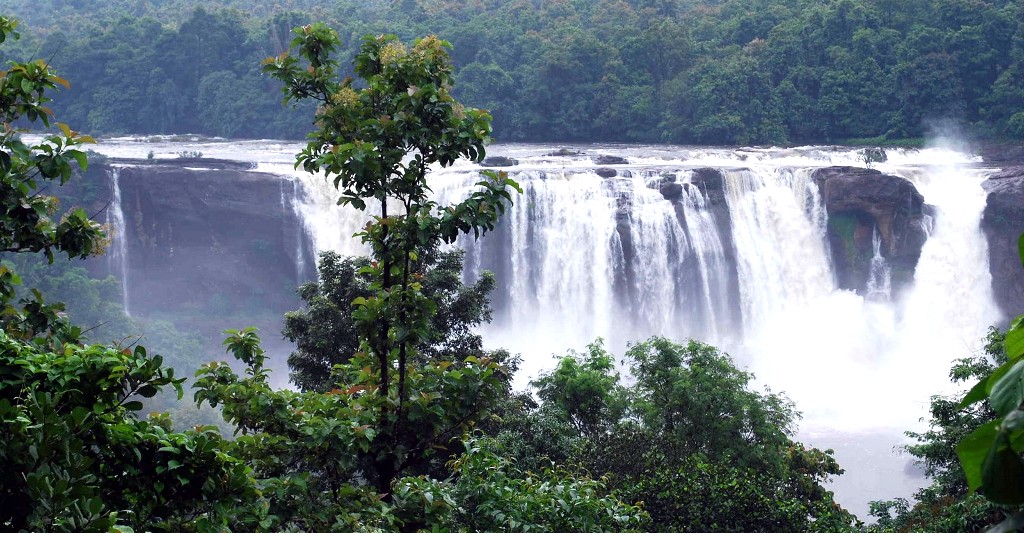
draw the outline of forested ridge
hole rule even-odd
[[[434,34],[453,43],[457,96],[468,104],[491,111],[497,141],[610,141],[715,144],[777,144],[898,141],[922,136],[938,124],[956,123],[977,138],[1024,139],[1024,8],[1019,0],[827,0],[730,0],[710,2],[655,0],[541,1],[517,0],[365,2],[345,1],[218,2],[218,8],[188,0],[161,2],[39,1],[3,0],[0,10],[23,18],[32,35],[5,52],[19,58],[47,57],[65,78],[77,80],[74,90],[58,95],[53,105],[69,122],[93,133],[167,134],[184,133],[256,138],[301,138],[308,129],[309,111],[281,107],[277,86],[259,73],[259,60],[286,50],[290,27],[323,19],[340,33],[342,53],[354,54],[364,34],[396,33],[403,38]]]

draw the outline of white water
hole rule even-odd
[[[876,225],[873,229],[872,238],[872,243],[873,253],[870,264],[870,269],[866,296],[869,301],[888,301],[891,297],[891,268],[881,252],[882,244],[881,236]]]
[[[756,331],[760,324],[794,310],[805,309],[818,298],[833,291],[835,286],[826,247],[824,215],[816,185],[811,180],[812,167],[794,170],[788,168],[756,167],[751,170],[730,170],[724,172],[726,195],[733,224],[732,236],[737,258],[744,334]]]
[[[112,192],[110,205],[107,210],[105,222],[111,230],[111,238],[110,249],[107,256],[108,271],[113,273],[121,280],[122,305],[126,315],[131,316],[130,308],[129,259],[127,249],[127,231],[124,219],[120,186],[120,167],[112,166],[109,172]]]
[[[495,322],[484,330],[487,345],[505,347],[524,356],[519,386],[554,364],[551,355],[580,348],[600,335],[619,353],[627,342],[658,334],[681,340],[692,336],[723,347],[744,367],[756,373],[760,384],[786,393],[804,414],[800,436],[812,444],[840,446],[836,454],[847,471],[840,483],[839,499],[863,516],[866,500],[905,496],[915,482],[896,475],[908,460],[891,455],[891,447],[903,443],[901,431],[921,427],[930,395],[950,390],[947,374],[951,361],[978,347],[987,327],[1000,319],[991,295],[986,243],[978,227],[985,197],[980,185],[986,173],[970,166],[971,158],[946,149],[892,151],[878,170],[910,179],[938,213],[914,275],[914,284],[895,301],[882,269],[872,288],[891,297],[867,297],[837,289],[825,235],[826,217],[810,174],[816,167],[865,165],[859,151],[809,147],[790,149],[716,149],[658,146],[585,146],[579,156],[548,156],[557,146],[509,145],[492,147],[491,153],[520,159],[520,165],[508,169],[525,189],[497,231],[478,242],[463,239],[470,275],[483,266],[498,274]],[[365,215],[334,205],[338,194],[324,179],[292,170],[292,157],[299,145],[222,143],[193,147],[210,156],[255,161],[257,170],[279,174],[303,190],[291,200],[315,249],[357,254],[366,250],[352,235],[365,223]],[[724,226],[703,192],[689,185],[676,205],[664,199],[656,187],[661,175],[672,174],[680,183],[690,183],[693,169],[708,166],[722,169],[730,226]],[[442,203],[467,196],[478,176],[479,166],[463,163],[434,173],[431,184]],[[599,178],[593,157],[603,153],[629,158],[629,176]],[[120,142],[107,155],[144,157],[153,144]],[[885,259],[880,247],[874,251],[881,267]],[[176,144],[169,153],[194,148]],[[874,464],[857,464],[867,455]]]
[[[282,213],[290,213],[299,221],[304,220],[300,213],[301,203],[299,199],[298,184],[298,179],[282,179],[280,183],[280,205]],[[295,273],[296,278],[295,285],[299,286],[306,281],[306,264],[305,251],[303,245],[306,239],[306,232],[303,224],[295,224],[294,231],[295,246],[294,251]]]

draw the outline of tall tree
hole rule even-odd
[[[223,407],[225,416],[243,433],[237,439],[240,454],[253,465],[268,497],[268,527],[311,530],[380,528],[404,531],[457,526],[460,506],[453,498],[483,497],[473,502],[481,511],[506,503],[497,498],[516,484],[527,495],[508,516],[517,521],[526,520],[539,499],[551,499],[548,482],[511,482],[504,464],[495,469],[476,467],[490,455],[464,456],[452,463],[457,482],[428,476],[453,440],[462,440],[505,391],[504,370],[492,359],[470,354],[458,361],[425,357],[428,348],[436,349],[430,320],[437,306],[427,295],[423,255],[467,232],[478,234],[491,230],[510,200],[514,183],[503,175],[487,174],[479,189],[458,205],[439,206],[429,198],[426,177],[430,164],[449,165],[461,157],[482,160],[490,123],[485,113],[461,107],[450,97],[451,67],[443,42],[430,36],[408,49],[392,36],[367,37],[354,65],[365,86],[357,90],[352,80],[336,81],[337,66],[331,56],[338,45],[337,35],[321,23],[296,29],[294,44],[297,57],[287,53],[267,61],[266,71],[285,82],[286,99],[311,98],[318,101],[317,129],[297,160],[306,170],[323,172],[339,189],[342,203],[361,210],[377,206],[360,235],[372,250],[371,260],[350,275],[365,278],[367,295],[352,298],[352,324],[359,341],[356,353],[340,353],[332,378],[335,388],[325,393],[270,390],[258,337],[252,330],[232,331],[227,348],[246,365],[246,377],[239,377],[228,365],[214,363],[200,370],[196,398]],[[637,523],[642,513],[613,499],[598,499],[592,486],[561,476],[580,491],[566,491],[571,510],[554,512],[555,518],[577,517],[607,532]]]

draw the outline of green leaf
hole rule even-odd
[[[990,375],[983,379],[972,388],[958,406],[962,409],[972,404],[985,399],[989,396],[994,385],[1002,376],[1004,376],[1015,363],[1014,361],[1008,361],[996,369]]]
[[[143,409],[143,404],[139,401],[131,401],[123,404],[124,408],[130,411],[138,411]]]
[[[1007,332],[1004,342],[1004,348],[1009,359],[1012,360],[1019,358],[1024,354],[1024,326],[1021,325],[1020,317],[1015,319],[1013,327]]]
[[[988,385],[990,376],[979,381],[974,385],[959,404],[959,408],[963,409],[977,402],[985,400],[988,396]]]
[[[1015,505],[1024,503],[1024,465],[1019,454],[1012,449],[1007,432],[1000,431],[994,440],[993,445],[983,464],[982,475],[982,481],[983,491],[986,498],[994,502],[1009,505]]]
[[[1002,376],[993,384],[990,396],[990,402],[994,410],[1001,416],[1005,416],[1019,408],[1024,401],[1024,361],[1017,361],[1006,374]]]
[[[88,158],[86,153],[78,150],[74,150],[67,153],[74,158],[77,162],[82,170],[82,171],[86,171],[88,168]]]
[[[974,491],[982,486],[982,466],[996,436],[1001,420],[993,420],[983,425],[969,435],[963,438],[957,446],[956,450],[968,482],[969,490]]]

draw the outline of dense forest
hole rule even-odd
[[[286,50],[290,27],[321,19],[339,31],[343,53],[353,55],[364,34],[394,33],[405,39],[432,33],[453,43],[457,96],[471,106],[488,109],[494,117],[495,138],[500,141],[614,141],[712,144],[881,143],[921,137],[933,128],[953,122],[978,138],[1024,138],[1024,8],[1019,0],[829,0],[728,0],[709,2],[655,0],[541,1],[363,1],[220,2],[216,9],[188,0],[159,2],[39,1],[3,0],[0,9],[23,19],[32,32],[11,55],[48,58],[64,78],[76,80],[75,90],[61,94],[53,104],[68,122],[95,134],[193,133],[246,138],[301,138],[308,129],[308,110],[282,109],[276,85],[259,74],[259,61]]]

